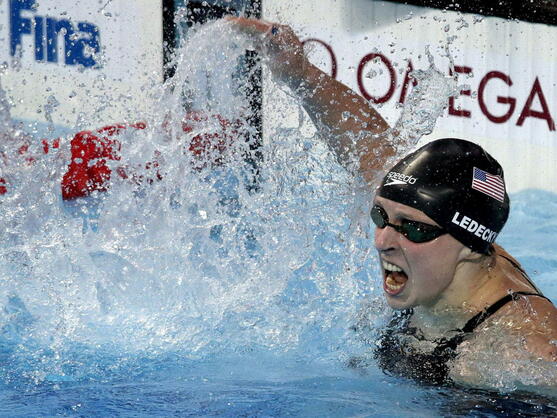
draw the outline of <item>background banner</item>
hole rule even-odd
[[[12,107],[10,111],[13,118],[30,122],[39,135],[44,128],[57,129],[64,127],[71,129],[93,128],[111,123],[141,118],[149,109],[151,87],[162,82],[162,6],[160,1],[137,0],[132,3],[123,0],[99,1],[76,0],[71,2],[61,0],[7,0],[0,3],[0,61],[5,63],[1,81]]]
[[[438,120],[434,131],[421,142],[447,136],[468,139],[481,144],[500,161],[505,170],[508,190],[514,192],[529,188],[538,188],[557,192],[557,135],[555,125],[557,114],[557,52],[552,46],[557,36],[557,28],[553,26],[377,1],[363,0],[295,0],[286,2],[270,0],[264,4],[264,19],[291,25],[306,43],[312,61],[379,107],[379,111],[391,124],[395,123],[413,86],[409,73],[413,69],[428,69],[428,53],[432,54],[437,69],[446,74],[457,73],[461,93],[448,101],[444,117]],[[293,125],[298,124],[294,110],[291,116]],[[270,113],[265,111],[268,124],[273,122]]]
[[[445,115],[437,121],[434,132],[422,141],[445,136],[461,137],[480,143],[504,165],[509,192],[537,188],[557,192],[556,171],[557,152],[555,119],[557,115],[556,52],[552,45],[557,36],[557,28],[553,26],[370,0],[268,0],[263,3],[263,18],[291,25],[305,42],[312,61],[372,102],[391,124],[395,123],[414,85],[409,73],[414,69],[428,69],[430,53],[438,70],[446,74],[457,73],[460,94],[448,100]],[[8,0],[0,3],[0,55],[2,88],[6,91],[12,117],[30,124],[34,134],[51,137],[65,130],[91,129],[115,122],[136,121],[149,114],[154,90],[163,81],[163,10],[161,1],[139,0],[132,5],[122,0],[104,2],[48,0]],[[267,93],[263,113],[266,126],[287,121],[298,127],[298,112],[292,99]]]

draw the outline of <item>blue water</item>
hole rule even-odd
[[[191,170],[181,127],[185,95],[203,109],[211,109],[233,120],[249,117],[237,93],[224,87],[234,85],[232,74],[246,47],[238,36],[219,28],[206,28],[177,55],[177,71],[161,95],[160,113],[147,120],[152,129],[122,135],[122,160],[140,176],[156,150],[164,180],[136,185],[114,176],[108,193],[69,203],[60,201],[60,182],[69,158],[68,141],[57,154],[42,155],[36,165],[17,164],[16,146],[4,147],[9,156],[0,168],[14,188],[1,198],[0,239],[0,416],[409,416],[557,416],[557,401],[517,392],[512,382],[501,381],[496,392],[478,389],[425,387],[404,379],[385,376],[368,355],[377,331],[390,315],[383,298],[366,207],[370,200],[318,139],[302,134],[300,129],[280,128],[266,133],[258,190],[249,187],[251,169],[243,162],[248,144],[238,141],[224,168]],[[511,218],[499,242],[523,264],[540,289],[557,302],[557,195],[536,189],[512,195]],[[346,366],[352,355],[370,359],[367,367],[355,370]],[[363,318],[369,325],[368,335],[356,335],[350,326]],[[35,134],[49,127],[35,126]],[[281,116],[280,102],[274,111]]]
[[[307,327],[296,336],[300,339],[292,345],[278,339],[276,344],[256,344],[247,340],[245,346],[239,339],[228,344],[221,338],[228,333],[221,329],[204,330],[208,348],[194,352],[191,346],[166,345],[151,341],[138,349],[126,347],[116,326],[102,330],[99,323],[90,325],[87,331],[106,336],[95,342],[67,335],[63,338],[52,333],[45,338],[36,338],[32,325],[34,320],[18,295],[12,295],[4,306],[4,314],[11,312],[11,319],[4,325],[0,342],[0,416],[328,416],[518,416],[557,415],[557,402],[532,395],[513,393],[509,394],[470,389],[425,387],[404,379],[386,376],[371,363],[365,370],[355,371],[345,367],[347,355],[362,350],[357,338],[352,339],[328,326],[324,335],[317,335],[320,326]],[[519,259],[541,289],[555,300],[557,296],[554,278],[557,271],[557,260],[553,251],[555,239],[557,195],[542,191],[530,190],[512,196],[512,212],[506,229],[501,235],[500,243]],[[286,287],[280,297],[274,299],[277,308],[291,304],[293,325],[303,322],[300,298],[315,298],[311,269],[302,266],[292,272],[298,284],[296,288]],[[337,320],[341,327],[350,323],[351,318],[331,318],[335,304],[342,303],[330,295],[320,300],[324,320]],[[244,318],[226,318],[221,325],[240,328],[250,312],[244,312]],[[374,290],[366,299],[380,297],[380,290]],[[317,264],[328,262],[318,255]],[[327,237],[317,237],[324,243]]]
[[[171,415],[190,416],[386,416],[520,416],[554,415],[557,407],[554,401],[530,395],[507,395],[474,390],[419,387],[407,381],[384,376],[375,371],[363,377],[342,369],[341,365],[323,365],[312,372],[307,370],[306,362],[286,357],[269,359],[259,353],[250,358],[218,359],[211,361],[183,362],[177,355],[156,359],[134,359],[138,363],[121,369],[121,373],[80,382],[64,382],[37,385],[33,387],[3,389],[1,397],[3,416],[93,416],[167,416]],[[107,358],[97,358],[102,362]]]

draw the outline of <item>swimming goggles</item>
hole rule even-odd
[[[443,229],[436,226],[416,221],[406,220],[402,220],[400,225],[389,223],[389,219],[387,214],[383,208],[375,204],[371,210],[371,218],[376,226],[381,229],[390,226],[409,240],[415,243],[421,243],[430,241],[448,232]]]

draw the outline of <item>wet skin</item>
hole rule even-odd
[[[382,267],[385,294],[389,305],[395,309],[406,309],[421,305],[430,307],[442,301],[445,292],[450,286],[455,276],[458,264],[470,255],[470,251],[450,235],[445,234],[431,241],[423,243],[414,243],[390,227],[375,229],[375,245],[381,260],[400,267],[408,278],[403,287],[398,293],[389,292],[386,283],[386,271],[383,262]],[[434,221],[422,212],[414,208],[377,196],[374,202],[385,210],[391,223],[398,224],[405,219],[438,226]]]
[[[450,315],[460,327],[475,314],[493,304],[510,291],[538,292],[506,258],[513,258],[496,244],[493,256],[486,256],[473,252],[448,234],[424,243],[413,243],[389,226],[375,229],[375,246],[381,260],[385,294],[388,304],[395,309],[421,308],[414,317],[416,326],[422,328],[420,319],[425,314],[440,318]],[[490,320],[502,320],[510,333],[523,336],[525,349],[537,357],[550,361],[557,361],[557,345],[552,341],[557,341],[557,310],[551,302],[536,296],[520,297],[516,302],[505,305]],[[385,209],[391,223],[398,224],[404,219],[416,221],[438,226],[432,219],[417,209],[377,196],[374,202]],[[395,289],[387,284],[388,271],[384,268],[384,261],[401,268],[407,276],[407,280],[397,280],[403,284],[402,289]]]
[[[494,245],[495,251],[491,257],[472,252],[448,234],[426,243],[413,243],[390,227],[375,230],[375,242],[380,258],[401,268],[409,279],[400,273],[397,278],[399,283],[389,287],[382,266],[386,298],[391,307],[399,309],[421,306],[416,312],[433,314],[436,325],[449,311],[456,315],[456,325],[461,326],[472,316],[501,298],[509,291],[536,291],[515,266],[506,259],[510,257],[501,247]],[[303,98],[303,106],[317,127],[327,127],[320,133],[340,162],[351,169],[354,155],[360,160],[360,174],[374,188],[378,172],[382,172],[395,151],[387,135],[382,136],[390,127],[376,110],[369,106],[369,102],[309,62],[303,53],[302,43],[289,27],[259,20],[229,17],[228,21],[235,24],[237,28],[260,41],[256,43],[269,59],[268,67],[276,79],[289,86],[294,93]],[[557,346],[552,341],[557,340],[557,310],[550,302],[538,297],[523,297],[514,303],[509,303],[493,316],[493,320],[503,318],[512,331],[524,338],[528,351],[545,359],[557,360]],[[434,221],[418,210],[377,196],[375,202],[384,208],[392,224],[399,224],[402,218],[436,225]],[[353,139],[362,136],[355,146]],[[421,315],[415,314],[417,321]],[[353,115],[346,119],[345,114]]]

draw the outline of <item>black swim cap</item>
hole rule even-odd
[[[446,138],[431,142],[399,161],[387,174],[377,192],[380,196],[420,210],[449,232],[455,239],[476,252],[489,254],[492,244],[508,218],[510,202],[505,189],[503,170],[499,163],[480,146],[468,141],[452,138]]]

